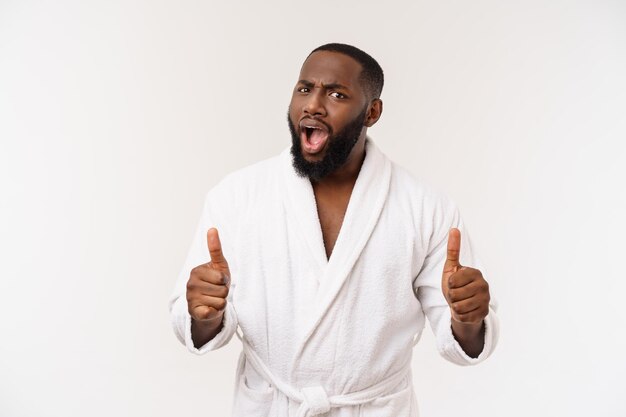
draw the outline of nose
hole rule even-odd
[[[323,99],[321,89],[313,89],[307,97],[303,107],[303,112],[308,115],[313,116],[326,116],[326,111],[324,106]]]

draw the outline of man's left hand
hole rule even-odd
[[[483,319],[488,315],[490,297],[489,286],[479,269],[462,266],[459,262],[461,237],[459,229],[453,227],[449,233],[447,251],[447,258],[445,262],[442,277],[442,292],[451,309],[452,320],[462,323],[471,324],[482,324]]]

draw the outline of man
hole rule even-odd
[[[328,44],[315,49],[304,62],[291,99],[288,116],[293,145],[279,155],[229,175],[208,193],[196,235],[169,305],[176,336],[194,353],[202,354],[225,345],[240,327],[243,350],[238,364],[234,416],[418,416],[410,366],[412,350],[428,317],[443,358],[463,366],[478,363],[490,355],[497,341],[498,323],[490,299],[488,286],[479,269],[457,209],[448,199],[432,191],[386,157],[365,134],[382,115],[383,72],[376,61],[358,48],[341,44]]]

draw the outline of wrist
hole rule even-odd
[[[223,320],[224,314],[222,311],[221,313],[214,317],[209,319],[205,319],[199,320],[191,316],[191,321],[193,326],[200,328],[213,328],[221,324]]]
[[[464,337],[473,337],[483,333],[484,329],[484,319],[477,323],[463,322],[457,320],[452,317],[451,320],[451,325],[453,330],[455,334],[461,335]]]
[[[210,320],[197,320],[192,317],[191,320],[191,337],[195,347],[198,348],[211,340],[219,333],[220,333],[223,327],[223,314]]]
[[[485,333],[485,327],[484,320],[479,323],[466,323],[457,321],[452,318],[451,325],[451,329],[453,336],[467,355],[473,358],[477,358],[479,356],[483,349]]]

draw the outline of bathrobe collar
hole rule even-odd
[[[340,291],[369,239],[377,222],[388,195],[391,175],[391,162],[376,146],[368,136],[365,146],[365,157],[351,195],[339,234],[331,255],[327,260],[314,192],[309,179],[298,176],[292,165],[292,159],[289,148],[281,153],[284,184],[284,203],[289,223],[295,225],[301,238],[307,245],[311,256],[319,268],[319,285],[317,294],[312,294],[316,299],[316,307],[310,321],[304,327],[304,338],[299,348],[301,350],[320,322]]]

